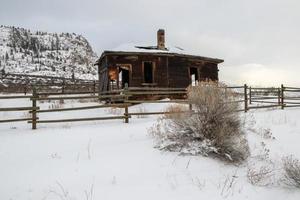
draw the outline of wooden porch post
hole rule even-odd
[[[126,83],[125,86],[124,90],[125,100],[125,114],[124,112],[125,118],[125,123],[129,123],[129,119],[128,108],[128,102],[127,104],[128,98],[128,83]]]

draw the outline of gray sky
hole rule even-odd
[[[53,32],[74,32],[85,36],[99,55],[103,49],[113,48],[123,43],[135,42],[137,43],[156,44],[156,30],[163,27],[166,31],[166,44],[177,45],[196,54],[204,56],[223,58],[225,62],[220,65],[220,80],[234,84],[248,83],[254,85],[272,85],[277,86],[281,83],[300,86],[300,65],[297,59],[300,55],[300,0],[294,0],[168,0],[87,0],[83,1],[77,0],[0,0],[0,24],[11,25],[38,30]]]

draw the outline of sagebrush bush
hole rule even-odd
[[[196,86],[190,87],[188,90],[188,101],[193,107],[193,113],[181,112],[187,110],[187,108],[183,106],[172,107],[168,110],[172,112],[172,114],[168,114],[158,120],[158,121],[149,131],[157,138],[158,144],[157,146],[163,149],[185,153],[208,155],[213,155],[232,162],[239,162],[245,160],[249,153],[248,144],[243,131],[243,124],[240,115],[237,111],[239,109],[239,105],[237,102],[229,103],[235,101],[235,96],[231,90],[222,88],[224,86],[213,82],[203,82]]]
[[[260,186],[270,186],[275,184],[275,175],[274,168],[273,166],[263,165],[258,168],[252,167],[248,167],[247,176],[248,181],[253,185]]]
[[[281,160],[283,160],[284,178],[285,176],[284,180],[287,185],[293,186],[299,188],[300,188],[300,161],[292,156],[287,156],[289,157],[285,157]]]

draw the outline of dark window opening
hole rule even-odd
[[[198,73],[198,69],[194,67],[191,67],[190,70],[190,75],[191,85],[193,86],[198,85],[199,78]]]
[[[153,63],[151,62],[144,62],[144,83],[153,83]]]
[[[119,68],[119,83],[121,84],[121,88],[124,88],[126,84],[129,86],[129,70],[121,68]]]

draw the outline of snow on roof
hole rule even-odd
[[[161,50],[156,47],[158,46],[148,46],[130,43],[125,43],[127,44],[123,44],[117,47],[112,49],[108,49],[103,52],[115,52],[134,53],[155,53],[174,54],[178,54],[182,55],[191,56],[200,57],[204,59],[215,60],[215,61],[220,63],[224,61],[223,60],[215,58],[208,57],[204,57],[185,50],[183,48],[176,46],[172,46],[166,47],[166,49],[165,50]],[[98,61],[100,60],[102,56],[101,56],[99,60]]]
[[[127,52],[142,52],[159,53],[172,53],[187,54],[191,54],[187,52],[182,48],[174,46],[166,47],[166,49],[165,50],[161,50],[157,49],[157,46],[151,46],[136,44],[130,43],[126,43],[128,44],[123,44],[117,47],[107,51]]]

